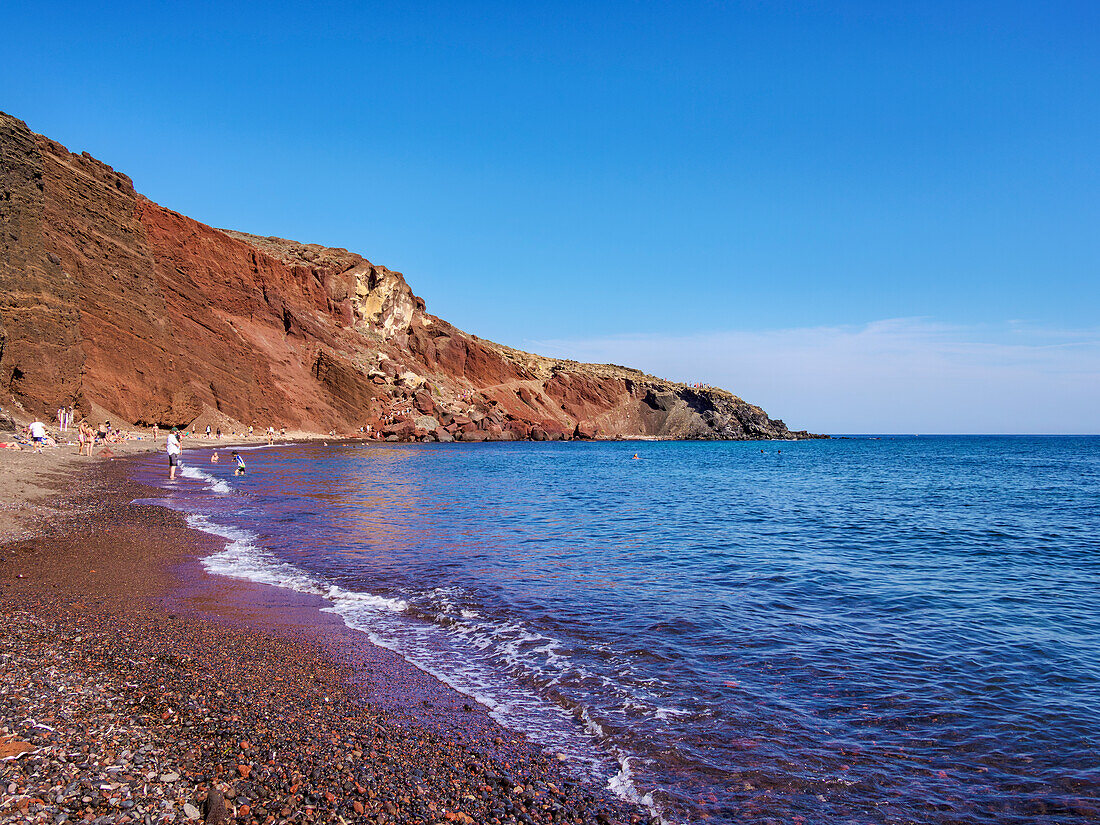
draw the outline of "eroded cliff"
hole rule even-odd
[[[486,440],[632,437],[707,438],[800,438],[760,409],[721,389],[694,389],[622,367],[549,359],[476,338],[429,314],[401,275],[349,251],[211,228],[137,195],[129,178],[86,154],[76,155],[0,112],[0,391],[26,412],[44,414],[70,403],[91,417],[108,415],[140,425],[284,426],[308,431],[350,434],[368,425],[393,439]]]

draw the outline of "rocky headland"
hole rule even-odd
[[[242,431],[250,425],[346,435],[368,430],[390,440],[464,441],[595,438],[770,439],[809,438],[727,391],[668,382],[633,369],[541,357],[477,338],[428,313],[402,275],[345,250],[212,228],[139,196],[129,178],[86,153],[77,154],[0,112],[0,393],[21,416],[44,415],[71,403],[85,416],[142,426],[215,426]]]

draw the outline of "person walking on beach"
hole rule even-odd
[[[167,438],[166,448],[169,464],[169,479],[174,480],[182,452],[182,447],[176,428],[173,428]]]
[[[157,443],[159,432],[159,427],[157,423],[153,423],[152,428],[152,437],[155,445]]]
[[[36,418],[28,427],[29,434],[34,445],[34,452],[41,453],[43,444],[45,444],[47,434],[46,429],[44,424]]]

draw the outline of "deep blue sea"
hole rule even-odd
[[[226,537],[226,549],[205,561],[208,570],[323,595],[348,624],[487,706],[502,724],[522,731],[586,776],[648,806],[669,822],[803,822],[1026,823],[1095,821],[1100,815],[1100,437],[939,437],[841,438],[806,442],[669,442],[288,446],[247,450],[248,475],[234,478],[230,461],[211,466],[208,451],[187,451],[183,478],[169,484],[162,458],[139,466],[137,477],[164,489],[163,502],[190,514],[191,524]]]

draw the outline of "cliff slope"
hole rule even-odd
[[[549,359],[478,339],[429,314],[401,275],[344,250],[211,228],[137,195],[129,178],[85,153],[77,155],[0,112],[0,393],[28,413],[45,414],[70,403],[90,417],[109,415],[139,425],[286,426],[293,429],[350,434],[368,425],[393,439],[486,440],[631,437],[708,438],[805,438],[758,408],[723,390],[690,388],[622,367]]]

